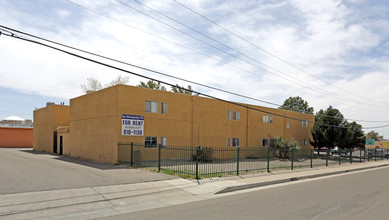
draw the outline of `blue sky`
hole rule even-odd
[[[331,105],[341,111],[346,118],[376,121],[388,121],[389,103],[389,5],[384,1],[351,0],[347,1],[332,0],[248,1],[173,1],[141,0],[137,1],[123,0],[118,1],[98,0],[77,1],[78,6],[70,0],[37,0],[33,1],[17,0],[0,0],[0,24],[63,43],[183,78],[271,102],[281,104],[289,96],[300,96],[318,111]],[[123,73],[83,61],[65,54],[25,42],[0,36],[0,119],[12,115],[32,119],[32,112],[36,107],[41,108],[48,101],[69,103],[69,99],[83,94],[80,85],[89,77],[94,77],[104,84]],[[222,98],[265,106],[269,105],[192,85],[194,89]],[[189,84],[115,63],[115,65],[162,80],[183,85]],[[181,3],[212,20],[230,31],[225,30],[176,3]],[[389,122],[367,122],[357,121],[365,127],[386,126]],[[389,127],[374,129],[389,139]],[[142,78],[130,76],[130,85],[137,85]],[[165,16],[176,20],[192,29],[173,21]]]

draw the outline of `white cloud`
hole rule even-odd
[[[317,1],[293,0],[278,2],[217,2],[201,1],[185,2],[185,4],[216,21],[242,37],[313,75],[331,83],[337,87],[330,86],[290,66],[255,47],[229,34],[222,29],[211,24],[171,1],[147,1],[145,4],[187,24],[196,28],[221,42],[242,52],[251,58],[246,57],[197,34],[159,15],[158,18],[182,30],[192,34],[223,50],[227,50],[240,58],[232,57],[208,47],[193,39],[152,20],[124,6],[108,1],[83,1],[79,4],[89,7],[122,22],[122,24],[84,10],[72,4],[67,4],[53,9],[62,20],[45,20],[45,14],[41,12],[18,10],[10,3],[0,3],[0,20],[10,20],[9,25],[15,28],[131,63],[230,91],[281,104],[289,96],[301,96],[318,110],[332,105],[338,108],[347,117],[375,120],[389,120],[387,114],[381,113],[388,110],[382,102],[389,104],[388,72],[389,68],[387,39],[389,31],[379,29],[388,22],[380,17],[376,19],[359,15],[349,4],[363,4],[349,2],[345,4],[341,1]],[[87,77],[94,77],[106,83],[119,74],[124,74],[118,71],[92,64],[49,49],[0,36],[0,78],[0,86],[50,96],[54,94],[59,97],[68,99],[81,94],[80,84],[85,82]],[[236,101],[255,102],[192,85],[196,89]],[[121,67],[174,83],[188,84],[119,64],[114,64]],[[135,86],[141,79],[130,75],[130,83]],[[182,47],[187,47],[213,57],[214,59],[198,54]],[[131,3],[138,9],[154,15],[140,5]],[[159,38],[130,27],[130,25],[158,36]],[[358,96],[373,98],[381,103],[362,99]],[[282,79],[257,67],[263,68],[278,75],[283,75]],[[348,94],[344,89],[358,95]],[[383,130],[388,138],[389,131]],[[273,68],[266,67],[258,62],[263,63]],[[284,75],[288,74],[297,80]],[[174,43],[161,40],[163,38]]]

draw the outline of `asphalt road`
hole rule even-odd
[[[266,189],[260,189],[246,193],[237,194],[204,201],[196,202],[156,209],[113,216],[107,219],[156,219],[160,220],[167,219],[265,219],[388,219],[389,213],[388,205],[389,203],[389,168],[382,168],[372,170],[320,179],[298,182],[292,184]]]
[[[112,185],[136,183],[155,181],[161,180],[174,179],[175,177],[147,171],[140,169],[131,169],[126,166],[122,166],[101,163],[64,156],[53,155],[45,153],[34,152],[31,148],[18,149],[6,148],[0,148],[0,195],[27,192],[63,189],[67,189],[88,187]]]

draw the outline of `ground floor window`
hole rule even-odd
[[[265,146],[269,146],[269,140],[267,139],[263,139],[262,145]]]
[[[302,139],[301,142],[301,146],[307,146],[308,144],[308,139]]]
[[[240,145],[240,139],[238,138],[234,138],[232,139],[233,141],[232,146],[235,147],[239,147]]]
[[[167,145],[167,138],[165,137],[161,137],[161,143],[162,147],[166,147]]]
[[[225,139],[227,140],[227,145],[226,143],[227,147],[229,147],[231,146],[230,139],[230,138]]]
[[[157,137],[147,136],[145,138],[145,147],[149,147],[149,148],[153,147],[157,147]]]

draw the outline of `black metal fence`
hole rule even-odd
[[[196,147],[158,146],[152,147],[134,143],[119,143],[118,148],[119,162],[123,162],[128,163],[132,166],[136,166],[153,167],[159,171],[169,174],[173,174],[181,176],[185,178],[193,178],[197,179],[214,177],[218,177],[226,175],[237,175],[252,172],[269,172],[280,169],[293,169],[306,167],[310,167],[340,165],[346,163],[358,163],[367,162],[371,160],[379,160],[388,159],[389,155],[389,151],[385,149],[366,150],[362,149],[354,150],[350,149],[335,151],[327,150],[318,152],[311,149],[276,149],[269,147],[244,148],[234,147]]]

